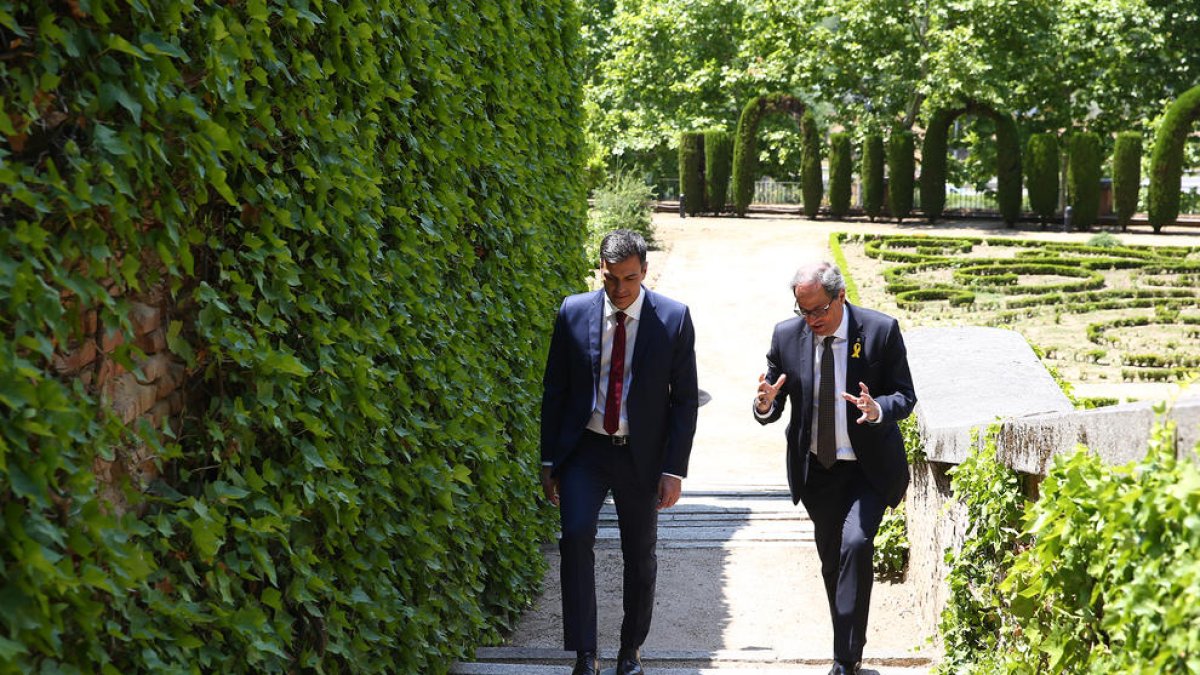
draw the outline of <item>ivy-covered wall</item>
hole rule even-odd
[[[437,672],[497,631],[530,597],[541,573],[537,542],[548,530],[536,511],[537,405],[543,347],[560,297],[581,285],[584,211],[575,11],[571,2],[379,0],[371,3],[250,0],[228,3],[15,0],[0,6],[0,222],[0,672],[321,671]],[[183,366],[180,412],[128,421],[86,374],[54,368],[91,338],[112,349],[80,369],[112,363],[147,380],[148,360],[135,318],[143,305],[161,312],[167,354]],[[95,478],[94,465],[125,459],[132,451],[156,469],[146,476]],[[101,491],[122,493],[119,509]]]

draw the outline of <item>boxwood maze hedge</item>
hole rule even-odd
[[[896,264],[882,271],[886,290],[903,310],[921,311],[941,301],[955,308],[975,308],[976,320],[997,325],[1018,322],[1052,309],[1054,313],[1084,314],[1106,310],[1153,309],[1154,317],[1136,317],[1094,323],[1087,328],[1086,339],[1104,346],[1114,342],[1103,335],[1107,329],[1136,326],[1154,326],[1155,343],[1162,343],[1162,353],[1154,353],[1145,347],[1150,334],[1145,334],[1133,344],[1123,345],[1115,356],[1124,380],[1179,381],[1188,378],[1200,364],[1191,355],[1200,336],[1200,313],[1200,247],[1098,246],[1004,238],[959,238],[900,235],[855,235],[837,233],[838,244],[862,243],[864,255]],[[1110,286],[1111,277],[1125,279],[1119,286]]]

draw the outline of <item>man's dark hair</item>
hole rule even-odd
[[[607,234],[603,239],[600,246],[600,256],[603,261],[608,264],[618,263],[633,255],[637,255],[642,266],[646,265],[647,244],[643,237],[639,234],[630,230],[618,229]]]

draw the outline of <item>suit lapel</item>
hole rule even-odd
[[[649,344],[654,338],[651,334],[657,334],[661,325],[655,310],[653,294],[643,286],[641,290],[645,295],[640,316],[631,364],[630,383],[630,395],[637,385],[637,375],[640,369],[639,365],[649,349]]]
[[[800,379],[802,398],[799,405],[806,405],[805,412],[809,410],[816,395],[813,389],[814,369],[813,332],[802,319],[799,324],[800,329],[799,333],[798,344],[800,363]]]
[[[865,347],[867,341],[861,325],[857,320],[850,304],[846,303],[848,322],[846,360],[846,390],[855,395],[860,394],[859,382],[865,381],[864,375],[866,354]],[[858,417],[858,410],[851,402],[846,402],[845,406],[849,424],[848,428],[853,429]]]
[[[604,318],[604,290],[602,289],[594,293],[587,319],[588,341],[593,377],[593,387],[599,383],[601,366],[602,346],[601,342]]]

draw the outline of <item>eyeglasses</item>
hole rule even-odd
[[[800,317],[806,319],[820,319],[827,315],[830,308],[836,300],[836,297],[824,306],[820,308],[810,310],[801,308],[797,300],[794,309],[795,314]]]

